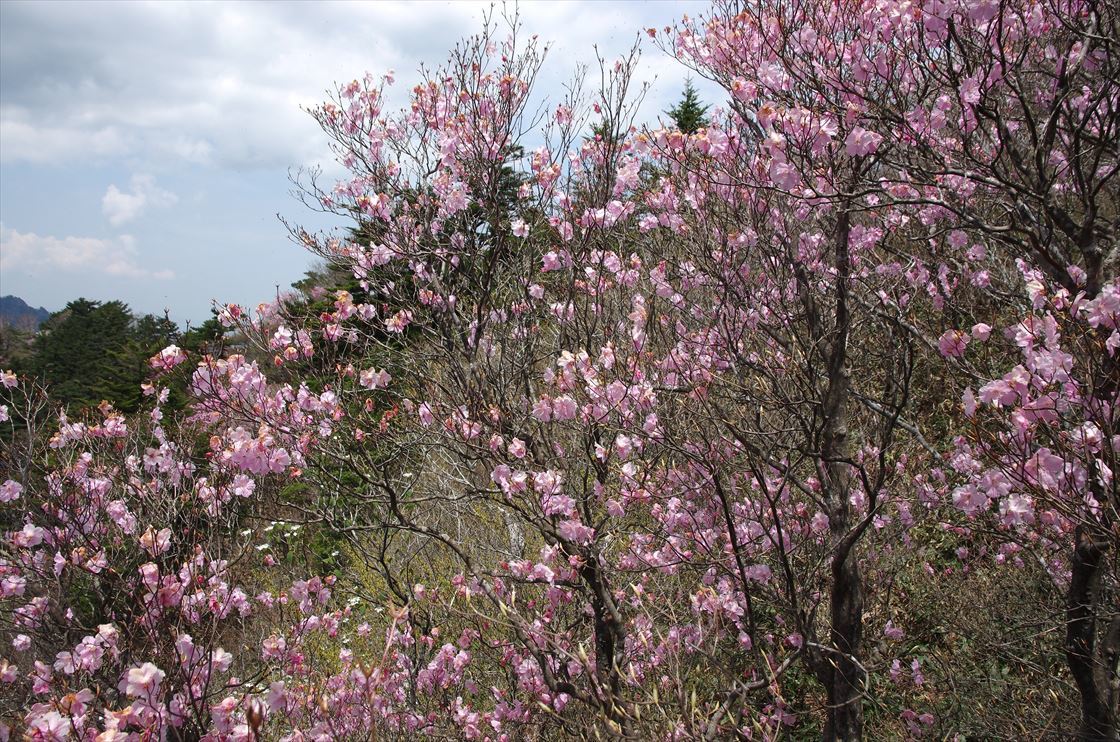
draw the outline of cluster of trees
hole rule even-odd
[[[14,372],[32,377],[48,388],[52,400],[75,411],[108,402],[121,412],[132,413],[139,409],[142,397],[142,385],[151,373],[149,358],[172,343],[197,352],[222,339],[223,331],[215,317],[184,332],[166,316],[136,315],[121,301],[98,302],[81,298],[68,303],[64,309],[49,316],[28,341],[7,335],[6,352],[0,358]],[[185,397],[179,394],[176,401],[185,402]]]
[[[58,401],[80,407],[95,406],[107,399],[123,411],[133,412],[138,409],[141,397],[140,385],[148,376],[148,360],[154,353],[178,340],[178,327],[168,319],[149,315],[134,317],[127,305],[120,301],[100,302],[78,299],[67,304],[64,310],[54,315],[43,324],[33,343],[31,356],[27,359],[26,370],[48,384],[52,394]]]
[[[384,78],[352,81],[312,112],[350,175],[329,189],[307,183],[307,200],[356,221],[345,234],[294,233],[344,284],[256,307],[224,306],[217,320],[239,336],[237,352],[169,346],[152,355],[143,413],[128,417],[110,405],[59,420],[32,377],[4,373],[0,424],[14,420],[0,493],[1,728],[39,739],[701,738],[1044,737],[1115,740],[1120,733],[1117,430],[1119,329],[1120,19],[1114,6],[1089,0],[884,3],[771,0],[716,3],[707,15],[649,35],[690,69],[727,90],[727,107],[707,110],[687,95],[665,129],[635,125],[634,56],[602,67],[599,91],[573,85],[541,122],[530,102],[544,51],[512,22],[464,42],[415,89],[404,112],[384,110]],[[175,385],[188,386],[192,404],[178,415],[167,404]]]

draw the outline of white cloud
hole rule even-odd
[[[113,161],[125,157],[147,171],[193,162],[234,169],[286,167],[322,163],[325,158],[325,139],[300,107],[315,105],[332,84],[395,67],[400,82],[390,93],[391,102],[403,106],[421,63],[437,67],[460,36],[477,32],[490,0],[473,2],[264,4],[146,3],[0,3],[0,88],[0,161],[63,164]],[[594,64],[594,44],[609,59],[624,53],[646,25],[662,26],[685,13],[696,15],[703,3],[525,3],[518,8],[525,34],[556,43],[539,83],[545,94],[559,95],[579,59]],[[685,70],[648,47],[642,80],[656,72],[661,80],[642,110],[650,120],[677,97]]]
[[[0,177],[3,221],[55,235],[99,235],[95,237],[56,237],[2,230],[5,292],[51,295],[54,307],[99,285],[139,307],[173,306],[199,320],[209,315],[204,296],[254,303],[300,275],[307,259],[296,251],[273,252],[286,235],[271,215],[300,208],[284,197],[283,169],[322,166],[324,187],[343,174],[327,147],[327,138],[301,107],[315,106],[336,83],[396,69],[397,84],[388,90],[387,110],[407,106],[409,93],[420,77],[417,67],[438,68],[461,37],[479,32],[490,1],[261,3],[143,2],[29,3],[0,1]],[[642,28],[670,25],[683,14],[698,15],[708,3],[688,0],[654,3],[591,0],[583,2],[527,2],[505,6],[523,20],[521,42],[538,33],[540,42],[552,44],[529,107],[561,97],[578,64],[590,64],[589,87],[597,83],[596,49],[609,61],[627,52]],[[637,120],[652,121],[678,99],[687,70],[659,51],[647,45],[633,89],[657,76]],[[179,194],[179,206],[161,213],[161,224],[152,224],[157,201],[142,185],[113,179],[105,173],[150,173]],[[293,218],[321,229],[337,223],[329,218],[300,212]],[[718,104],[725,95],[696,80],[705,103]],[[169,276],[173,264],[179,280],[100,280],[108,274],[148,279]],[[110,223],[141,238],[103,236]],[[226,270],[207,270],[219,255]],[[60,198],[78,207],[59,209]]]
[[[122,235],[114,239],[69,236],[61,238],[20,232],[0,226],[0,271],[19,269],[26,270],[44,269],[71,272],[93,272],[122,278],[167,280],[175,277],[171,270],[149,270],[136,263],[137,251],[134,238],[129,235]]]
[[[104,195],[102,201],[102,210],[112,225],[117,226],[136,218],[143,209],[146,201],[145,196],[139,193],[132,194],[121,192],[116,186],[111,184]]]
[[[29,112],[14,106],[0,105],[0,162],[20,161],[38,164],[57,164],[71,162],[91,157],[103,158],[123,155],[130,148],[122,132],[115,126],[84,126],[70,121],[61,124],[33,123]]]
[[[102,198],[102,211],[112,225],[119,226],[137,218],[150,206],[163,207],[173,205],[178,199],[176,195],[157,186],[153,177],[149,175],[137,174],[131,178],[131,192],[122,192],[115,184],[111,184]]]

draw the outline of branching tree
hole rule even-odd
[[[782,0],[716,3],[709,14],[652,36],[696,73],[724,87],[730,103],[710,116],[687,90],[671,128],[638,129],[637,53],[602,67],[599,91],[573,85],[561,102],[531,106],[545,51],[511,19],[459,44],[443,67],[425,71],[404,111],[385,110],[386,78],[353,80],[312,111],[348,174],[330,189],[305,181],[307,203],[354,220],[353,229],[319,235],[293,228],[295,239],[329,262],[332,287],[248,309],[222,306],[212,336],[232,343],[192,346],[189,416],[162,421],[168,392],[188,369],[174,344],[151,357],[147,415],[129,422],[106,405],[93,417],[9,435],[0,559],[4,630],[24,658],[0,666],[19,698],[5,710],[31,738],[131,734],[187,739],[579,738],[670,739],[778,738],[792,727],[831,740],[932,735],[1117,737],[1117,413],[1120,306],[1116,237],[1120,83],[1116,73],[1116,9],[1089,0],[911,4]],[[941,584],[957,568],[995,579],[1013,568],[1036,582],[1019,607],[1035,643],[1065,655],[1057,678],[1027,655],[1017,665],[1036,709],[949,664],[923,675],[923,643],[902,637],[950,600]],[[0,425],[37,393],[31,380],[4,373]],[[18,419],[45,421],[46,400]],[[960,624],[986,620],[967,604]],[[988,696],[952,697],[964,685]]]

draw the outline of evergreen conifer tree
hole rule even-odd
[[[127,305],[119,301],[101,302],[77,298],[44,323],[32,346],[32,354],[27,363],[27,370],[49,384],[55,398],[74,408],[92,407],[106,399],[120,410],[131,412],[138,408],[141,398],[140,385],[150,372],[148,359],[162,348],[179,340],[178,327],[167,318],[148,315],[135,318]]]
[[[676,127],[684,134],[692,134],[709,123],[705,114],[709,107],[708,105],[701,105],[698,94],[690,78],[686,80],[681,100],[666,112],[672,119]]]

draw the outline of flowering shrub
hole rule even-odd
[[[1119,297],[1113,219],[1118,126],[1114,11],[1092,3],[717,3],[708,16],[649,34],[691,68],[723,85],[731,100],[695,133],[636,126],[631,82],[636,56],[603,66],[603,89],[549,103],[539,129],[530,102],[543,55],[536,42],[486,29],[414,88],[407,110],[386,112],[383,95],[393,76],[353,81],[313,112],[349,175],[329,189],[306,183],[314,205],[357,220],[350,234],[294,235],[354,282],[300,301],[221,309],[220,321],[239,336],[238,353],[189,359],[174,345],[152,358],[151,410],[131,421],[105,406],[93,417],[49,423],[32,382],[4,375],[11,454],[1,490],[5,535],[0,560],[12,653],[0,670],[16,701],[6,711],[30,738],[350,739],[377,736],[706,738],[781,736],[790,727],[822,728],[825,739],[858,739],[872,723],[896,737],[968,732],[939,717],[940,683],[890,611],[893,577],[925,558],[933,532],[959,537],[1002,568],[1039,558],[1065,604],[1030,606],[1058,634],[1081,706],[1081,739],[1108,739],[1116,731],[1116,406]],[[163,420],[164,379],[189,372],[194,404],[183,419]]]

